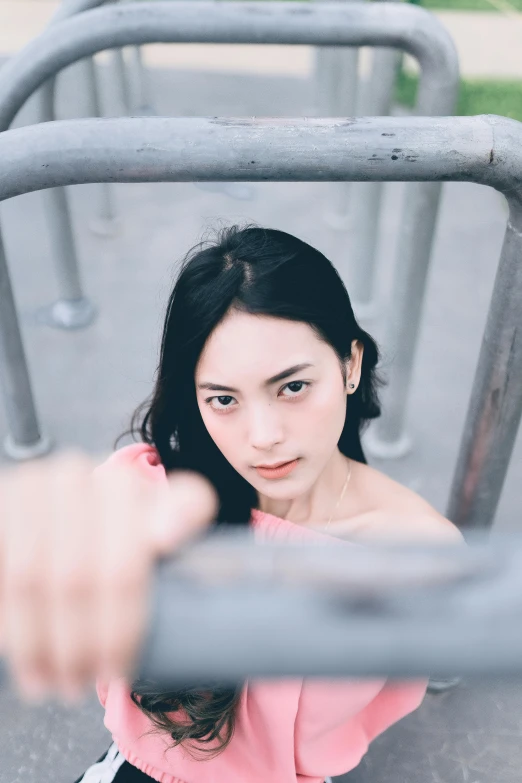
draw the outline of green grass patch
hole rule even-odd
[[[509,117],[522,122],[522,80],[496,80],[462,79],[460,87],[456,115],[463,116],[470,116],[484,114],[494,114]],[[397,80],[396,93],[396,100],[399,104],[409,107],[414,107],[417,92],[418,78],[414,75],[401,71]]]
[[[487,0],[406,0],[411,3],[430,9],[461,10],[484,11],[497,11],[502,10],[495,1]],[[502,4],[506,10],[510,9],[522,11],[522,0],[498,0],[498,4]]]
[[[498,12],[504,10],[513,10],[522,11],[522,0],[498,0],[498,2],[491,2],[491,0],[409,0],[412,4],[420,5],[431,10],[480,11],[491,11]]]

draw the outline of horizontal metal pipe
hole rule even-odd
[[[261,43],[398,47],[418,59],[424,75],[420,88],[421,104],[435,100],[439,108],[435,113],[443,114],[446,99],[450,113],[458,77],[458,63],[453,43],[445,28],[428,12],[420,8],[400,3],[375,4],[327,3],[314,4],[281,0],[277,3],[255,2],[177,2],[139,3],[122,6],[117,5],[94,9],[52,25],[7,62],[0,72],[0,129],[7,128],[24,102],[44,81],[72,62],[105,49],[152,42],[161,43],[205,42],[222,43]]]
[[[252,677],[305,675],[422,677],[435,670],[441,675],[522,674],[522,538],[515,537],[487,544],[476,534],[470,546],[384,545],[374,542],[371,547],[336,541],[310,544],[255,544],[250,531],[217,531],[157,568],[149,616],[150,621],[137,668],[137,676],[167,685],[212,678],[237,682]]]
[[[522,200],[522,124],[506,118],[485,115],[476,117],[408,118],[391,117],[351,119],[145,118],[114,118],[68,120],[21,128],[0,134],[0,200],[35,190],[62,185],[108,181],[117,182],[206,181],[233,180],[240,181],[471,181],[491,186],[504,193],[512,205]]]

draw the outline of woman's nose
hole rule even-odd
[[[272,406],[266,406],[252,415],[249,425],[249,435],[250,445],[259,450],[264,450],[268,451],[274,445],[281,442],[283,438],[283,430],[279,415],[274,410]]]

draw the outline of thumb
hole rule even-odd
[[[153,509],[150,529],[153,549],[158,555],[169,555],[180,546],[206,531],[217,516],[219,509],[219,499],[217,491],[209,480],[201,474],[187,470],[177,470],[167,476],[167,481],[159,487],[155,505]]]

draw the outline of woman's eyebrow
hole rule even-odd
[[[312,363],[302,363],[293,366],[271,377],[264,382],[264,386],[269,386],[294,374],[306,368],[314,366]],[[203,382],[197,385],[197,389],[220,390],[238,393],[237,389],[223,385],[207,382]]]

